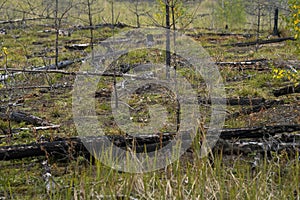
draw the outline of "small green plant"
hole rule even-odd
[[[8,55],[9,53],[7,47],[2,47],[1,52],[3,53],[5,61],[4,59],[4,61],[5,63],[4,62],[6,68],[8,65]]]
[[[61,117],[61,112],[60,108],[56,107],[55,106],[51,112],[51,116],[55,118]]]

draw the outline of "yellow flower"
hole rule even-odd
[[[280,70],[278,74],[278,75],[282,75],[284,72],[284,70]]]
[[[8,51],[7,47],[3,47],[2,50],[2,52],[6,55],[8,55]]]
[[[279,74],[277,77],[277,79],[281,79],[285,76],[283,74]]]

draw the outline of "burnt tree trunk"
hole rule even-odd
[[[258,51],[259,47],[260,30],[261,20],[261,10],[262,12],[261,8],[262,9],[261,7],[260,0],[258,0],[258,8],[257,21],[257,25],[256,40],[256,49],[255,47],[256,52]]]
[[[60,23],[58,17],[58,0],[56,0],[55,3],[55,65],[57,70],[58,68],[58,54],[59,54],[58,50],[59,52],[58,48],[60,47],[58,47],[59,43],[58,45],[59,37],[59,33]]]
[[[90,30],[90,42],[92,57],[92,62],[94,62],[94,35],[93,22],[93,18],[91,10],[91,4],[90,0],[87,1],[88,10],[89,26],[91,27]]]
[[[170,77],[170,73],[169,69],[171,65],[171,61],[170,44],[170,31],[171,27],[170,22],[170,9],[169,0],[165,0],[166,17],[166,78],[169,79]]]
[[[279,37],[280,36],[278,28],[278,21],[279,9],[277,8],[275,9],[274,20],[274,25],[273,32],[273,36],[278,36]]]

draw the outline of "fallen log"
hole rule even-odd
[[[52,126],[54,125],[38,117],[24,112],[18,111],[13,111],[7,115],[5,111],[4,113],[2,108],[0,111],[0,118],[4,120],[10,120],[14,121],[18,123],[24,122],[28,124],[31,124],[37,126]]]
[[[146,77],[140,76],[133,74],[115,73],[114,75],[113,70],[109,71],[101,72],[83,71],[75,72],[71,72],[60,70],[50,70],[52,69],[46,70],[45,69],[39,70],[35,69],[33,70],[21,69],[17,69],[7,68],[9,69],[0,68],[0,71],[5,71],[21,73],[48,73],[68,75],[77,76],[96,76],[115,77],[122,77],[133,78],[143,80],[157,80],[154,78],[150,77]]]
[[[77,59],[75,60],[67,60],[59,62],[57,66],[54,64],[49,65],[40,67],[33,68],[32,70],[35,70],[33,71],[38,70],[36,71],[43,70],[47,70],[62,69],[67,67],[68,66],[78,62],[82,62],[83,59]]]
[[[0,92],[7,91],[25,90],[40,89],[54,89],[67,88],[71,88],[74,86],[70,85],[60,84],[54,84],[56,85],[48,86],[22,86],[16,87],[2,88],[1,87]]]
[[[37,67],[29,70],[23,69],[14,69],[10,68],[10,69],[1,68],[0,71],[5,71],[7,74],[0,74],[0,82],[3,81],[7,80],[10,77],[14,77],[14,76],[22,73],[23,72],[33,72],[31,73],[38,72],[45,72],[43,73],[50,71],[50,70],[54,70],[59,71],[56,69],[62,69],[67,67],[68,66],[78,62],[82,62],[83,59],[78,59],[74,60],[67,60],[59,62],[57,66],[54,64],[49,65],[45,66]],[[8,73],[6,72],[11,72],[13,73]]]
[[[225,129],[221,130],[220,138],[223,139],[227,139],[240,138],[238,139],[245,138],[266,138],[274,136],[279,133],[290,133],[300,131],[300,124],[296,124],[298,125],[285,125],[265,126],[259,127],[241,128]]]
[[[10,134],[9,135],[9,131],[4,129],[1,130],[1,127],[0,129],[4,134],[5,135],[0,135],[0,140],[4,138],[6,138],[14,136],[19,134],[20,132],[18,131],[31,131],[36,132],[42,130],[52,130],[59,129],[60,127],[60,125],[54,125],[50,126],[42,126],[38,127],[22,128],[16,128],[12,129]]]
[[[248,65],[261,64],[265,64],[269,62],[269,60],[265,59],[258,59],[254,60],[242,61],[233,62],[235,61],[231,62],[217,62],[214,64],[222,66],[227,65]]]
[[[224,62],[218,62],[214,63],[219,66],[218,67],[222,68],[225,67],[229,67],[227,66],[234,68],[232,69],[244,70],[248,70],[265,71],[269,71],[272,69],[268,66],[269,60],[265,59],[259,59],[257,60],[242,61]]]
[[[18,159],[37,156],[46,156],[44,155],[70,158],[70,156],[83,155],[89,155],[89,153],[84,145],[85,144],[94,146],[98,146],[109,139],[113,144],[125,150],[129,148],[138,153],[145,152],[152,152],[161,148],[168,144],[173,139],[176,137],[176,133],[165,133],[163,134],[131,136],[124,136],[117,135],[111,136],[93,136],[78,138],[80,137],[66,138],[57,138],[53,141],[49,142],[25,144],[21,145],[7,146],[0,147],[0,160],[7,160]],[[213,149],[224,149],[226,153],[228,146],[232,148],[230,150],[238,148],[240,152],[249,152],[249,144],[256,144],[258,139],[266,142],[262,145],[259,142],[259,146],[271,146],[270,148],[263,150],[272,151],[276,148],[271,142],[277,141],[276,145],[278,146],[278,143],[284,142],[278,147],[282,148],[291,148],[300,147],[300,136],[296,134],[289,134],[291,135],[284,134],[280,137],[270,137],[279,134],[300,131],[300,125],[279,125],[277,126],[254,127],[248,128],[226,129],[222,129],[220,134],[219,141]],[[244,139],[244,146],[238,142],[232,143],[231,140],[237,141],[236,138]],[[187,133],[187,137],[183,136],[183,140],[191,139]],[[250,148],[251,151],[254,150]]]
[[[243,108],[239,111],[233,113],[226,116],[226,119],[229,119],[236,118],[242,115],[247,115],[253,113],[259,112],[264,109],[268,109],[278,105],[283,105],[284,103],[284,101],[282,100],[271,100],[269,101],[265,101],[258,105],[252,106],[249,108]]]
[[[263,98],[258,98],[240,97],[235,97],[231,98],[226,98],[226,104],[231,106],[238,105],[250,105],[248,106],[256,105],[260,105],[266,102],[267,101]],[[204,98],[200,96],[198,98],[198,103],[201,104],[210,104],[213,102],[221,102],[221,99],[216,98],[210,99],[212,98]]]
[[[127,27],[131,28],[135,28],[133,26],[120,22],[114,24],[110,23],[97,24],[93,26],[74,26],[73,30],[88,30],[92,29],[94,30],[100,28],[108,27],[109,28],[125,28]]]
[[[12,20],[0,21],[0,24],[9,24],[28,21],[32,21],[46,19],[48,18],[44,17],[39,17],[37,18],[28,18],[16,19]]]
[[[280,152],[284,150],[289,153],[293,155],[295,155],[300,152],[300,142],[294,142],[288,143],[277,141],[242,141],[234,142],[232,143],[225,140],[219,140],[215,146],[214,151],[220,151],[220,150],[225,154],[239,154],[237,155],[243,154],[248,155],[246,154],[251,154],[255,153],[271,155],[271,152]]]
[[[52,125],[50,126],[40,126],[36,127],[24,128],[16,128],[12,130],[15,131],[28,131],[33,130],[37,131],[42,130],[48,130],[59,129],[60,127],[60,125]]]
[[[121,44],[130,42],[130,39],[126,38],[120,38],[113,41],[107,40],[106,40],[98,42],[95,42],[95,44],[100,44],[100,45],[105,47],[109,49],[111,52],[112,50],[110,46],[111,45]],[[65,45],[64,47],[69,50],[83,50],[87,48],[92,45],[89,43],[83,43],[81,44],[77,44]]]
[[[300,93],[300,84],[299,84],[296,86],[292,85],[281,88],[273,91],[274,96],[278,97],[284,95],[286,95],[294,93]]]
[[[244,47],[251,46],[259,44],[259,45],[266,44],[277,43],[290,40],[295,41],[295,38],[293,37],[287,37],[283,38],[279,38],[267,40],[262,40],[250,42],[237,43],[229,44],[225,44],[220,46],[225,47],[230,46],[235,47]]]
[[[77,155],[90,155],[84,144],[89,144],[95,146],[100,145],[104,142],[107,142],[107,138],[114,144],[119,147],[124,149],[131,148],[135,148],[136,153],[145,152],[143,151],[152,152],[169,143],[169,141],[175,136],[172,134],[167,134],[162,135],[155,135],[134,137],[128,136],[109,136],[89,137],[81,138],[77,137],[69,138],[58,138],[54,141],[50,142],[39,143],[35,143],[20,145],[8,146],[0,147],[0,160],[6,160],[19,159],[28,157],[43,156],[47,155],[57,157],[66,157]]]
[[[86,43],[82,44],[79,44],[65,45],[65,48],[69,50],[84,50],[90,46],[90,43]]]
[[[224,37],[228,36],[235,37],[239,37],[250,38],[256,36],[253,34],[247,34],[231,33],[215,33],[212,32],[208,33],[204,33],[192,34],[188,34],[186,35],[194,38],[199,38],[205,36],[217,36]]]

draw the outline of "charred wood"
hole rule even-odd
[[[24,112],[18,111],[13,111],[8,114],[2,109],[1,108],[0,117],[1,119],[6,120],[11,120],[19,123],[21,122],[25,122],[25,123],[34,125],[39,126],[52,126],[52,124],[38,117]]]
[[[235,98],[226,98],[226,104],[229,105],[233,106],[236,105],[250,105],[248,106],[256,105],[260,105],[266,102],[266,99],[262,98],[257,98],[241,97],[237,97]],[[210,99],[212,98],[204,98],[200,96],[198,98],[198,102],[201,104],[211,104],[213,100],[213,102],[219,102],[222,100],[217,98]]]
[[[258,105],[252,106],[248,108],[242,108],[241,110],[228,115],[226,118],[227,119],[237,118],[238,117],[242,115],[247,115],[253,113],[259,112],[265,109],[268,109],[278,105],[283,105],[284,103],[284,101],[282,100],[269,100],[271,101],[266,101]]]
[[[267,40],[262,40],[250,42],[237,43],[229,44],[222,45],[222,46],[226,46],[241,47],[251,46],[259,44],[260,45],[264,44],[268,44],[277,43],[290,40],[294,41],[296,39],[293,37],[286,37],[284,38],[279,38]]]
[[[299,84],[296,86],[292,85],[284,87],[285,88],[281,88],[273,91],[274,96],[278,97],[284,95],[286,95],[294,93],[300,93],[300,84]]]
[[[19,159],[29,157],[39,156],[70,157],[80,155],[89,155],[89,153],[85,146],[86,145],[98,146],[104,142],[110,141],[112,145],[115,145],[125,150],[129,148],[136,153],[147,152],[152,152],[161,148],[168,144],[172,140],[177,137],[175,133],[166,133],[162,134],[151,135],[125,136],[93,136],[78,138],[80,137],[66,138],[57,138],[53,141],[49,142],[25,144],[24,145],[6,146],[0,147],[0,160],[6,160]],[[242,128],[232,129],[222,129],[219,139],[220,138],[214,149],[221,149],[226,153],[235,151],[241,153],[250,153],[254,151],[261,153],[267,151],[279,151],[285,149],[299,151],[300,145],[300,138],[299,134],[286,134],[289,133],[300,131],[300,124],[296,125],[283,125],[259,127]],[[191,140],[189,134],[185,134],[181,140]]]

